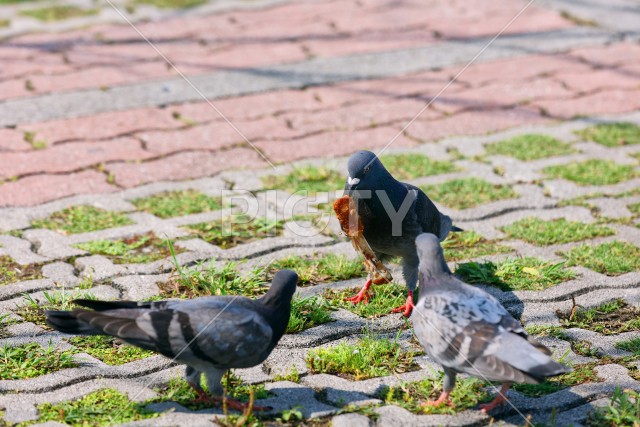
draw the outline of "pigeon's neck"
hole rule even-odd
[[[442,281],[440,280],[453,274],[452,273],[445,261],[442,259],[440,260],[431,260],[427,263],[421,263],[419,270],[419,291],[420,295],[425,295],[427,289],[437,286]]]
[[[286,330],[289,321],[291,308],[291,301],[284,298],[280,295],[266,295],[259,300],[263,305],[268,313],[266,317],[273,331],[273,338],[279,340]]]

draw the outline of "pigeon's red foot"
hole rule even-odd
[[[503,383],[503,384],[497,396],[490,402],[486,404],[481,404],[479,407],[482,412],[486,413],[505,403],[507,399],[506,398],[506,394],[511,384],[509,383]]]
[[[405,304],[392,310],[393,313],[402,313],[404,317],[408,317],[407,318],[411,315],[412,311],[415,306],[413,300],[413,292],[409,291]]]
[[[453,406],[452,402],[449,398],[450,393],[448,392],[443,391],[437,400],[430,401],[424,402],[420,405],[423,407],[427,406],[432,407],[438,406],[442,404],[444,404],[448,406]]]
[[[194,404],[204,403],[213,405],[217,403],[213,398],[209,396],[202,390],[197,390],[196,388],[197,397],[191,402]]]
[[[368,279],[362,289],[354,296],[349,298],[345,298],[345,301],[349,301],[355,304],[357,304],[363,301],[367,305],[371,296],[369,290],[373,280]]]
[[[227,407],[244,413],[251,405],[248,403],[241,402],[235,399],[230,398],[226,397],[226,405]],[[256,412],[263,411],[268,411],[272,409],[271,407],[267,406],[257,406],[253,405],[251,409]],[[224,403],[222,397],[212,397],[216,402],[220,403],[221,407]]]

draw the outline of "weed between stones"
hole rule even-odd
[[[579,136],[587,140],[593,141],[608,147],[615,147],[627,145],[632,145],[640,143],[640,127],[632,123],[618,122],[620,123],[603,123],[574,132]]]
[[[0,286],[22,281],[38,279],[42,278],[41,270],[42,266],[41,264],[37,264],[21,265],[17,263],[11,258],[3,254],[0,258]]]
[[[326,323],[333,321],[330,312],[335,309],[324,298],[317,296],[313,296],[304,298],[294,297],[292,303],[290,319],[287,328],[286,333],[290,334],[295,333]]]
[[[6,344],[0,347],[0,380],[16,380],[36,377],[57,371],[61,369],[76,367],[77,363],[72,359],[73,352],[58,350],[50,344],[46,348],[37,343],[29,343],[17,346],[10,346]]]
[[[15,313],[23,318],[27,322],[31,322],[46,329],[52,329],[46,325],[44,310],[70,310],[79,306],[72,303],[72,299],[96,299],[95,295],[89,292],[65,291],[44,291],[42,300],[38,301],[31,295],[23,293],[24,303],[16,308]]]
[[[452,405],[443,404],[436,406],[422,406],[423,402],[436,399],[442,391],[442,382],[443,376],[441,372],[437,377],[411,383],[404,383],[396,387],[383,386],[377,396],[386,403],[397,405],[415,414],[453,414],[476,406],[480,403],[489,402],[490,394],[484,389],[487,383],[475,378],[459,378],[451,395]]]
[[[584,244],[573,248],[566,252],[559,252],[558,254],[567,258],[567,266],[579,265],[609,276],[615,276],[640,269],[640,248],[626,242],[615,241],[613,242],[605,243],[595,246]]]
[[[596,408],[594,412],[590,413],[586,425],[589,427],[612,427],[635,426],[640,425],[640,394],[630,389],[623,390],[617,387],[608,406],[600,408]]]
[[[490,155],[503,155],[510,156],[522,161],[536,160],[556,156],[571,154],[577,152],[570,145],[548,135],[534,134],[519,135],[510,139],[489,144],[485,146],[485,151]]]
[[[304,192],[310,194],[321,192],[332,192],[343,188],[345,178],[336,170],[308,165],[296,168],[287,175],[269,175],[262,178],[263,186],[267,189],[280,189],[291,193]]]
[[[413,154],[403,154],[387,155],[380,157],[380,160],[388,171],[398,180],[406,180],[435,175],[454,172],[459,169],[451,162],[447,161],[438,161],[432,160],[425,155],[411,153]]]
[[[532,217],[520,220],[510,225],[501,228],[509,237],[519,239],[538,245],[550,245],[566,243],[599,237],[607,236],[615,234],[614,230],[605,226],[569,221],[563,218],[547,221]]]
[[[282,269],[290,269],[296,271],[299,277],[298,286],[305,286],[320,283],[334,282],[351,279],[357,277],[364,277],[366,274],[363,264],[362,258],[353,259],[343,255],[337,255],[333,253],[329,253],[321,256],[316,254],[308,256],[300,256],[294,255],[279,259],[271,262],[267,268],[270,277],[278,271]]]
[[[528,397],[540,397],[580,384],[598,382],[604,381],[598,377],[595,368],[598,365],[595,363],[590,363],[572,366],[573,371],[568,373],[546,379],[541,384],[513,384],[512,389]]]
[[[105,256],[110,259],[116,264],[139,263],[147,263],[166,258],[171,255],[167,241],[157,237],[154,233],[151,232],[146,234],[134,236],[126,239],[116,240],[98,240],[74,245],[78,248],[92,253]],[[184,248],[174,247],[174,252],[179,253],[184,252]]]
[[[111,336],[77,336],[68,341],[76,347],[77,351],[86,353],[100,360],[109,365],[119,365],[149,357],[156,353],[150,351],[141,349],[137,347],[129,345]]]
[[[445,258],[451,261],[456,261],[474,258],[489,255],[510,252],[513,250],[506,246],[498,244],[495,240],[488,240],[477,233],[473,231],[460,232],[450,233],[447,238],[442,244],[444,252]]]
[[[51,22],[87,16],[95,15],[99,13],[99,9],[84,9],[74,6],[68,5],[60,6],[52,6],[34,9],[24,10],[20,11],[20,14],[26,16],[34,18],[44,22]]]
[[[145,198],[135,199],[131,201],[138,209],[152,214],[161,218],[167,218],[218,210],[222,208],[222,202],[220,198],[216,198],[205,195],[195,190],[183,190],[181,191],[174,191],[164,192]]]
[[[326,289],[322,296],[334,307],[345,309],[362,317],[369,318],[376,318],[390,314],[392,309],[398,307],[404,303],[406,299],[406,286],[393,283],[372,286],[373,295],[368,304],[361,303],[356,305],[344,299],[352,296],[361,289],[357,287],[339,290],[333,289]]]
[[[626,340],[615,343],[615,348],[633,353],[634,356],[640,356],[640,338],[633,338],[635,339]]]
[[[393,341],[368,333],[363,337],[353,344],[344,342],[331,347],[310,349],[306,358],[308,368],[314,373],[323,373],[332,374],[355,380],[359,380],[390,375],[394,373],[400,373],[419,369],[419,365],[414,361],[414,357],[421,353],[407,349],[403,349],[398,341],[398,337]]]
[[[451,180],[437,185],[425,185],[420,187],[431,199],[450,208],[459,209],[465,209],[474,207],[483,204],[500,200],[514,198],[519,195],[508,186],[491,184],[481,179],[475,178],[463,178]]]
[[[620,298],[612,301],[604,303],[596,307],[586,309],[580,306],[576,305],[568,312],[563,312],[559,311],[556,313],[560,320],[561,324],[564,328],[579,328],[593,331],[606,335],[612,335],[624,332],[640,330],[640,310],[630,305]]]
[[[609,160],[592,159],[581,162],[575,162],[562,165],[550,166],[543,169],[543,172],[552,178],[559,178],[568,180],[574,182],[579,185],[613,185],[633,178],[638,176],[638,174],[633,166],[618,164]]]
[[[108,211],[90,206],[82,205],[70,207],[54,213],[44,219],[32,221],[31,225],[35,228],[43,228],[50,229],[65,234],[71,234],[88,232],[134,224],[132,220],[122,213]]]
[[[218,246],[224,249],[228,249],[241,244],[267,237],[274,237],[282,234],[283,228],[283,221],[274,220],[258,217],[252,220],[245,215],[235,215],[215,222],[194,224],[186,227],[196,236],[207,242]]]
[[[463,263],[458,265],[455,272],[463,280],[471,284],[482,284],[495,286],[504,291],[527,290],[540,291],[576,277],[575,273],[564,268],[564,262],[556,263],[532,257],[525,257],[521,258],[508,258],[497,263],[489,262],[480,263],[476,262]]]

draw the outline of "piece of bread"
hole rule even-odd
[[[352,198],[347,195],[345,195],[335,201],[333,207],[339,221],[342,229],[349,238],[355,250],[363,255],[365,269],[369,274],[372,282],[376,284],[389,283],[393,280],[391,273],[376,256],[363,235],[363,224],[358,215],[355,204]]]

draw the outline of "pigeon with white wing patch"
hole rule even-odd
[[[223,391],[221,380],[227,370],[235,368],[249,368],[262,363],[269,355],[284,333],[289,321],[292,300],[298,278],[294,271],[282,270],[275,274],[270,288],[263,296],[255,300],[241,296],[212,296],[193,299],[149,302],[76,300],[75,303],[93,310],[75,308],[71,311],[46,311],[47,324],[60,332],[82,335],[110,335],[132,345],[157,352],[187,366],[185,378],[198,395],[197,401],[213,403],[222,401]],[[246,404],[227,398],[227,406],[242,411]],[[210,395],[206,395],[200,384],[202,375],[205,374]],[[268,409],[253,407],[256,410]]]
[[[469,285],[455,278],[446,264],[438,238],[432,234],[425,233],[418,236],[415,243],[420,261],[419,270],[419,298],[411,318],[416,336],[430,357],[442,366],[445,374],[442,393],[438,399],[424,405],[437,405],[448,401],[458,373],[465,373],[485,380],[502,382],[502,387],[497,397],[491,402],[480,407],[486,412],[505,402],[505,394],[513,382],[536,384],[541,382],[547,377],[555,376],[571,371],[567,367],[551,359],[549,350],[527,334],[521,324],[511,316],[495,298],[481,289]]]

